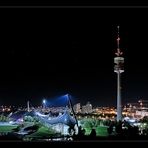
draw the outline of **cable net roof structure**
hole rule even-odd
[[[31,117],[36,116],[34,111],[29,112],[25,111],[18,111],[16,112],[11,114],[9,118],[12,120],[17,120],[21,118],[24,118],[24,116],[33,116]]]
[[[41,116],[37,115],[38,116],[40,121],[45,124],[50,124],[51,125],[61,123],[69,126],[72,127],[76,124],[76,122],[75,117],[74,119],[66,109],[63,114],[58,116],[59,117],[55,117],[50,119],[45,118]]]

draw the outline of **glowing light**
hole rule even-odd
[[[46,100],[44,98],[43,103],[44,104],[46,104]]]

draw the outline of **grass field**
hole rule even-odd
[[[53,130],[48,128],[44,126],[41,126],[35,133],[28,135],[25,137],[32,138],[40,138],[54,136],[55,134],[55,132]]]
[[[40,126],[38,130],[36,132],[29,135],[24,136],[27,138],[33,138],[38,139],[38,138],[40,139],[50,137],[52,136],[53,137],[57,135],[57,134],[53,129],[45,127],[46,126]],[[96,130],[96,134],[97,136],[101,136],[105,137],[103,136],[108,136],[107,126],[97,126]],[[18,126],[16,125],[3,125],[1,126],[0,124],[0,133],[5,133],[10,132]],[[90,128],[85,128],[85,135],[90,135],[92,129]],[[26,125],[30,125],[30,123],[25,123]]]
[[[98,126],[96,129],[96,135],[99,136],[108,136],[108,133],[107,128],[109,127],[105,126]],[[84,134],[89,135],[90,135],[91,131],[91,128],[85,128],[86,133]]]
[[[17,124],[15,127],[14,125],[10,126],[6,125],[7,126],[0,126],[0,133],[7,132],[11,132],[12,130],[13,129],[17,127]]]
[[[108,136],[108,133],[107,128],[109,127],[105,126],[98,126],[96,129],[97,136]]]

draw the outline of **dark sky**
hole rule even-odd
[[[122,93],[123,103],[134,102],[141,98],[148,99],[148,76],[147,67],[148,34],[148,26],[147,19],[148,9],[124,8],[119,9],[115,8],[109,9],[101,8],[85,9],[86,8],[57,9],[53,8],[37,9],[24,8],[18,9],[1,9],[0,28],[0,105],[5,104],[24,105],[28,99],[34,105],[39,105],[44,97],[50,100],[50,98],[68,93],[75,97],[74,103],[79,101],[83,104],[89,101],[96,106],[101,106],[116,105],[116,75],[113,71],[114,62],[113,64],[114,53],[116,49],[116,26],[120,24],[121,45],[125,58],[125,72],[122,76]]]

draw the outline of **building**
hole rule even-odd
[[[80,103],[78,103],[74,105],[73,108],[75,113],[77,113],[81,112],[81,107]]]
[[[92,108],[92,104],[89,103],[91,102],[87,102],[87,104],[83,106],[82,107],[82,113],[92,113],[93,109]]]
[[[148,116],[148,110],[137,110],[135,114],[135,115],[140,117],[141,118],[145,117],[143,116]]]

